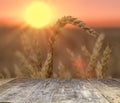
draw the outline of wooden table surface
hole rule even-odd
[[[120,103],[120,79],[13,79],[9,80],[0,85],[0,103]],[[4,81],[2,80],[0,80],[0,81]]]

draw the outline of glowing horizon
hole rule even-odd
[[[36,0],[45,2],[49,5],[55,10],[54,18],[55,22],[57,19],[63,17],[61,16],[66,16],[70,15],[74,17],[76,17],[92,26],[99,26],[104,27],[108,26],[113,27],[120,27],[120,14],[118,13],[120,9],[119,3],[120,5],[120,0],[106,0],[102,1],[98,0]],[[7,23],[10,19],[10,22],[22,22],[23,20],[23,16],[22,18],[23,12],[24,10],[27,5],[31,2],[35,0],[2,0],[0,2],[0,10],[2,10],[0,13],[0,23],[3,22]]]

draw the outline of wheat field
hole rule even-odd
[[[63,17],[56,22],[53,27],[49,28],[47,28],[47,33],[49,33],[48,38],[46,45],[47,46],[46,51],[44,54],[39,40],[39,31],[34,31],[36,30],[28,29],[26,26],[25,30],[22,30],[20,37],[20,41],[22,50],[16,50],[15,49],[14,54],[16,57],[18,62],[17,63],[13,63],[13,73],[7,68],[6,67],[2,68],[2,72],[0,74],[0,78],[9,78],[14,77],[19,78],[108,78],[112,77],[110,73],[107,71],[109,71],[110,61],[112,49],[111,45],[109,45],[109,40],[106,44],[105,41],[106,37],[104,33],[98,32],[81,21],[71,16],[65,16],[67,17]],[[67,68],[64,62],[65,61],[58,60],[57,66],[55,68],[56,58],[56,51],[59,51],[59,49],[62,49],[62,44],[58,48],[58,42],[63,38],[59,37],[64,30],[66,24],[70,24],[74,26],[80,31],[85,32],[85,37],[90,38],[92,38],[93,45],[90,49],[86,44],[87,40],[86,42],[80,44],[79,48],[81,48],[77,51],[81,51],[80,53],[76,53],[71,49],[68,47],[66,47],[64,52],[67,54],[68,67]],[[58,54],[62,56],[61,52]],[[45,54],[45,56],[42,55]],[[74,35],[76,34],[71,34]]]

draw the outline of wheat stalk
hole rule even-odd
[[[44,78],[49,78],[53,77],[53,52],[55,41],[56,34],[55,36],[53,32],[54,31],[51,31],[52,35],[49,41],[49,44],[47,57],[45,62],[43,66],[42,65],[41,73],[41,77]]]
[[[22,32],[23,34],[21,36],[21,41],[23,49],[24,50],[23,53],[19,51],[20,52],[16,52],[17,57],[20,59],[19,65],[18,65],[17,70],[15,65],[15,73],[18,77],[28,77],[36,78],[41,77],[40,74],[41,74],[40,71],[42,67],[42,60],[40,46],[36,35],[32,35],[32,36],[28,34],[25,33],[27,32]],[[21,75],[20,73],[20,76],[19,75],[17,72],[20,71],[22,72],[22,76]],[[19,69],[21,70],[18,70]]]
[[[0,79],[5,79],[5,77],[1,72],[0,75]]]
[[[91,54],[86,47],[87,46],[82,46],[81,49],[83,54],[87,59],[89,62],[91,55]]]
[[[102,47],[104,38],[105,38],[105,35],[103,34],[101,34],[99,35],[94,47],[93,52],[90,58],[90,61],[87,67],[87,74],[86,72],[87,77],[92,77],[95,75],[92,73],[95,73],[95,69],[98,58],[98,57],[100,53],[100,51]]]
[[[76,26],[80,28],[86,32],[90,35],[94,37],[97,37],[98,35],[98,33],[94,30],[81,21],[76,18],[74,18],[71,16],[65,16],[67,17],[63,17],[57,21],[57,23],[53,26],[53,30],[51,38],[49,44],[49,48],[46,61],[45,62],[41,71],[42,71],[42,74],[44,71],[44,77],[50,78],[51,76],[52,78],[53,72],[53,52],[54,46],[56,39],[57,36],[60,31],[60,29],[66,25],[67,24],[71,24]]]
[[[58,71],[58,77],[61,78],[71,78],[71,75],[69,71],[65,69],[65,67],[62,62],[59,62],[58,69],[57,73]]]
[[[22,72],[18,66],[18,65],[15,64],[14,67],[14,71],[16,78],[23,78],[24,76]]]
[[[72,61],[74,57],[75,59],[75,55],[68,47],[66,50],[69,55],[71,59]]]
[[[104,51],[103,54],[103,56],[101,60],[102,70],[102,75],[104,79],[107,75],[108,66],[110,58],[111,50],[109,46],[107,46]]]
[[[21,70],[20,70],[22,73],[22,77],[25,77],[30,78],[28,77],[36,78],[40,77],[39,72],[41,71],[38,71],[37,64],[36,62],[36,65],[29,61],[32,61],[28,59],[32,59],[30,58],[26,58],[23,53],[19,52],[16,52],[17,57],[21,58],[20,59],[20,63],[19,70],[21,67]],[[16,75],[18,75],[17,73]],[[34,56],[34,58],[35,58],[35,57]],[[18,67],[17,66],[17,68],[18,68]],[[16,72],[15,71],[15,73],[16,73]]]
[[[98,61],[96,67],[95,72],[96,70],[96,77],[99,78],[103,78],[102,73],[102,66],[100,61]]]
[[[54,27],[55,32],[59,32],[59,30],[67,24],[71,24],[76,26],[80,28],[86,32],[90,35],[94,37],[97,37],[99,34],[93,29],[88,26],[83,22],[77,19],[78,18],[74,18],[71,16],[67,16],[63,17],[57,21],[57,22]]]
[[[4,73],[6,78],[11,78],[11,74],[9,70],[7,69],[9,68],[3,68]]]
[[[110,58],[111,50],[109,46],[107,46],[104,51],[103,54],[102,59],[101,57],[101,61],[98,61],[96,69],[97,78],[103,78],[107,77],[108,66]]]

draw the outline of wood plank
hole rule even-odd
[[[0,86],[4,84],[13,80],[15,79],[13,78],[9,78],[11,79],[0,79]]]
[[[29,79],[25,82],[21,84],[18,81],[18,85],[14,85],[13,88],[12,88],[6,92],[2,93],[0,96],[0,101],[5,102],[10,102],[21,103],[19,102],[26,103],[63,103],[67,102],[74,103],[108,103],[108,101],[102,96],[98,90],[91,86],[89,82],[85,80],[73,79],[39,79],[35,80],[33,79]],[[22,82],[24,81],[22,80],[21,80]]]
[[[73,79],[61,79],[61,81],[60,79],[58,83],[60,84],[56,87],[58,88],[56,89],[52,98],[52,103],[59,103],[59,102],[63,103],[67,102],[65,103],[77,103],[75,102],[81,103],[83,101],[82,98],[80,102],[79,99],[80,98],[83,96],[79,93],[80,94],[77,93],[75,88],[76,88],[77,84],[75,87],[75,83],[74,84]]]
[[[65,80],[59,81],[61,82],[53,97],[52,103],[109,103],[100,93],[98,90],[91,86],[89,82],[83,79],[75,79],[67,80],[63,79]]]
[[[29,87],[33,87],[36,83],[38,83],[39,80],[37,79],[28,79],[30,80],[26,79],[17,79],[15,80],[14,80],[1,87],[0,88],[0,93],[1,91],[0,96],[0,103],[1,101],[4,102],[13,102],[17,103],[18,102],[16,101],[23,102],[21,101],[23,97],[24,98],[25,97],[19,94],[21,94],[26,95],[24,91],[25,91],[26,88],[29,89],[29,92],[31,88]]]
[[[23,84],[28,80],[26,79],[15,79],[7,83],[0,86],[0,94],[4,93],[2,92],[8,92],[6,91],[17,86],[21,84]]]
[[[101,79],[98,81],[100,81],[108,86],[110,86],[108,87],[112,89],[110,90],[113,90],[116,94],[120,96],[120,82],[117,81],[113,79]]]
[[[109,86],[109,82],[108,84],[107,82],[106,84],[104,79],[104,83],[102,80],[97,80],[89,79],[90,83],[101,92],[101,95],[102,93],[104,97],[107,98],[110,103],[120,103],[120,96],[120,92],[118,93],[117,91],[116,93],[116,90],[113,84],[113,86],[110,86],[111,84],[111,82]],[[120,88],[117,88],[117,89],[119,92],[120,90]],[[108,82],[107,79],[106,80]]]
[[[113,87],[120,88],[120,82],[116,80],[112,79],[100,79],[98,80],[105,84],[109,86],[109,87]]]
[[[114,80],[108,80],[104,81],[100,80],[96,80],[92,79],[93,80],[81,79],[17,79],[0,86],[0,102],[22,103],[118,103],[119,98],[118,92],[115,92],[115,90],[111,88],[116,88],[120,89],[117,85],[120,85]],[[112,82],[117,84],[113,85],[112,85]],[[113,95],[109,94],[114,91],[112,94]],[[117,100],[112,100],[115,99]],[[111,83],[108,83],[109,82]]]
[[[36,85],[32,91],[30,92],[32,93],[27,93],[31,95],[27,96],[27,100],[25,97],[25,103],[31,103],[29,102],[36,103],[52,103],[51,100],[52,102],[52,98],[54,93],[57,88],[59,79],[46,79],[42,80],[42,81],[37,84],[39,85]]]
[[[86,95],[88,91],[89,93],[87,94],[91,93],[91,95],[87,96],[85,96],[85,98],[89,98],[91,101],[92,103],[96,102],[94,103],[108,103],[107,99],[103,98],[105,97],[103,96],[102,95],[96,88],[92,86],[90,82],[86,79],[82,80],[84,81],[78,82],[80,84],[80,88],[84,88],[83,89]],[[95,100],[94,102],[92,101]],[[83,94],[83,93],[82,92],[82,94]]]
[[[112,79],[115,80],[119,82],[120,84],[120,79],[114,78]]]

